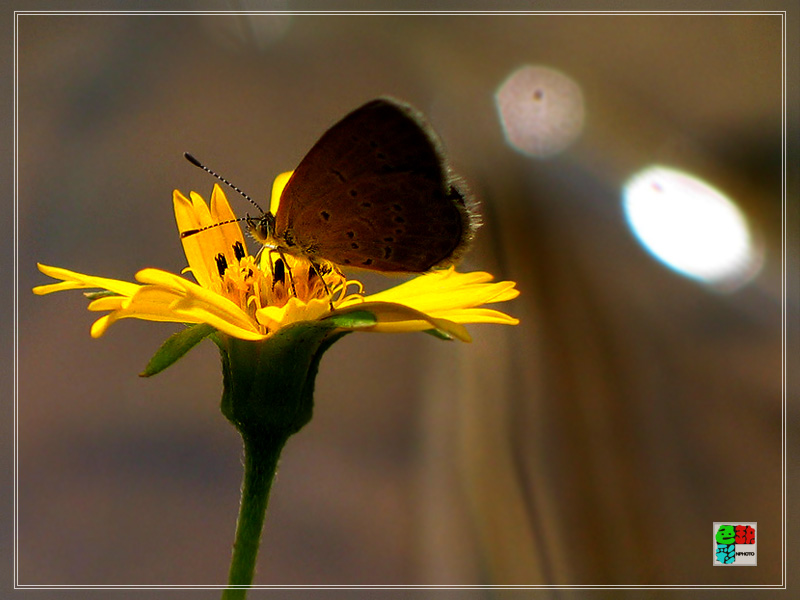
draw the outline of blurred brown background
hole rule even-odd
[[[168,371],[148,381],[135,376],[174,326],[125,320],[98,341],[88,337],[92,319],[79,292],[36,298],[28,290],[47,279],[35,270],[36,261],[123,280],[148,265],[178,272],[185,265],[169,201],[173,188],[209,195],[213,181],[181,158],[188,150],[259,200],[267,197],[274,174],[293,168],[327,126],[366,100],[389,93],[421,108],[443,139],[453,163],[482,199],[485,225],[463,267],[518,281],[523,296],[503,308],[523,321],[518,327],[472,326],[473,344],[447,344],[424,335],[350,335],[326,354],[317,382],[315,418],[286,447],[271,501],[256,581],[261,584],[361,584],[762,585],[782,583],[781,212],[781,18],[777,16],[499,16],[208,16],[32,16],[19,17],[19,40],[19,582],[23,584],[222,584],[226,579],[241,474],[239,438],[217,410],[222,383],[216,347],[206,342]],[[737,202],[765,246],[764,268],[754,280],[734,293],[722,294],[665,268],[640,246],[624,222],[620,187],[631,174],[655,162],[686,170],[722,189]],[[527,63],[559,69],[581,86],[587,111],[583,135],[564,153],[546,160],[523,157],[506,144],[494,104],[494,91],[513,70]],[[758,567],[712,567],[712,521],[758,521]],[[397,282],[370,276],[371,290]],[[796,406],[789,404],[788,427],[797,425]],[[245,200],[229,195],[236,210],[247,211]]]

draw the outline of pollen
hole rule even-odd
[[[254,322],[258,322],[257,311],[269,306],[284,307],[293,296],[301,303],[306,304],[313,300],[322,300],[331,305],[336,303],[343,298],[347,282],[338,269],[327,263],[317,265],[303,258],[273,256],[267,251],[255,256],[243,255],[241,247],[234,247],[235,263],[222,265],[223,255],[219,254],[216,258],[219,269],[219,278],[212,283],[212,289],[242,308]],[[258,324],[264,334],[270,333],[265,325]]]

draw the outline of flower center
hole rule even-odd
[[[294,295],[301,303],[307,303],[313,299],[322,299],[335,306],[342,301],[347,285],[347,279],[331,264],[326,262],[318,264],[305,259],[287,255],[277,256],[277,253],[264,249],[255,257],[246,254],[243,247],[237,242],[232,249],[236,261],[229,265],[230,255],[218,254],[215,259],[219,275],[217,291],[240,306],[255,320],[256,310],[269,306],[283,307]]]

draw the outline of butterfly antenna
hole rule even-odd
[[[247,220],[247,217],[243,217],[239,218],[223,221],[214,223],[200,228],[187,230],[180,233],[180,238],[182,239],[196,234],[209,229],[218,227],[224,225],[235,223]]]
[[[184,151],[184,157],[192,164],[202,169],[237,192],[249,201],[253,206],[257,208],[262,215],[266,213],[251,197],[239,188],[221,176],[198,161],[195,157]]]

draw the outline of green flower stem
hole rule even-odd
[[[241,433],[244,445],[244,480],[232,560],[229,572],[229,587],[223,593],[223,600],[244,599],[253,579],[269,495],[281,451],[289,437],[306,425],[312,417],[314,384],[322,354],[348,331],[341,331],[341,320],[327,319],[322,321],[296,323],[283,329],[262,342],[245,341],[214,333],[210,336],[220,348],[223,371],[222,413]],[[348,327],[368,326],[374,323],[374,317],[367,313],[343,317]]]
[[[244,474],[241,503],[228,581],[228,586],[248,586],[252,584],[261,536],[271,487],[275,475],[280,454],[288,436],[276,436],[268,438],[254,438],[243,434],[244,448]],[[238,600],[246,598],[247,588],[227,588],[222,595],[223,600]]]

